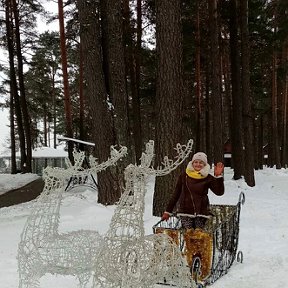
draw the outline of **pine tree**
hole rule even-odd
[[[163,160],[164,156],[171,154],[175,146],[181,139],[182,120],[181,117],[183,98],[183,67],[182,48],[181,1],[168,0],[166,1],[156,1],[156,37],[157,65],[156,106],[157,119],[156,122],[155,147],[155,162],[156,168]],[[161,177],[156,179],[153,203],[153,215],[160,216],[163,212],[176,183],[178,172],[174,171],[169,175],[165,177]]]

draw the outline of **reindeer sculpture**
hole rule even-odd
[[[67,169],[47,167],[44,171],[44,175],[45,185],[43,191],[34,204],[32,212],[28,218],[21,236],[21,240],[19,244],[18,253],[19,288],[34,288],[39,287],[40,278],[46,273],[66,275],[76,275],[79,280],[79,287],[86,287],[94,267],[102,238],[98,231],[82,230],[61,234],[58,231],[60,216],[60,208],[63,195],[67,181],[70,177],[84,173],[87,175],[87,171],[81,167],[85,157],[84,152],[79,152],[73,151],[75,163],[73,166],[68,159],[66,161]],[[126,147],[122,147],[118,150],[111,146],[111,157],[105,162],[98,164],[95,158],[91,156],[89,160],[90,166],[89,172],[96,173],[114,164],[127,153]]]
[[[120,201],[111,220],[108,232],[104,238],[103,245],[100,249],[97,259],[93,281],[93,287],[119,287],[124,288],[141,287],[145,288],[152,287],[157,283],[165,279],[167,283],[172,282],[179,287],[193,287],[191,275],[186,263],[178,247],[168,235],[162,234],[144,235],[144,228],[143,217],[145,205],[144,200],[146,189],[147,179],[148,175],[161,176],[168,174],[182,163],[189,154],[192,148],[192,139],[185,146],[177,145],[176,149],[178,153],[176,161],[170,160],[166,157],[164,158],[163,167],[156,170],[150,167],[154,154],[154,142],[151,141],[146,144],[146,151],[142,155],[141,160],[141,164],[138,166],[130,164],[125,170],[125,190],[120,199]]]

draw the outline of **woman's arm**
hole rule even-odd
[[[219,196],[223,195],[224,193],[224,178],[222,177],[215,178],[211,175],[210,175],[212,179],[210,183],[209,187],[213,193]]]

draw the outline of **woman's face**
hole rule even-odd
[[[194,160],[192,164],[193,167],[196,172],[197,170],[197,172],[204,168],[205,164],[202,160]]]

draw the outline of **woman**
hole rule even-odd
[[[163,213],[162,220],[168,220],[176,205],[176,212],[180,217],[183,228],[204,228],[207,219],[210,217],[209,212],[208,188],[215,194],[220,196],[224,194],[224,184],[223,175],[224,165],[220,162],[215,165],[214,172],[215,177],[209,174],[210,166],[207,161],[207,156],[204,152],[199,152],[194,154],[192,160],[188,164],[185,173],[183,173],[179,176],[175,191],[167,206],[166,211]]]

